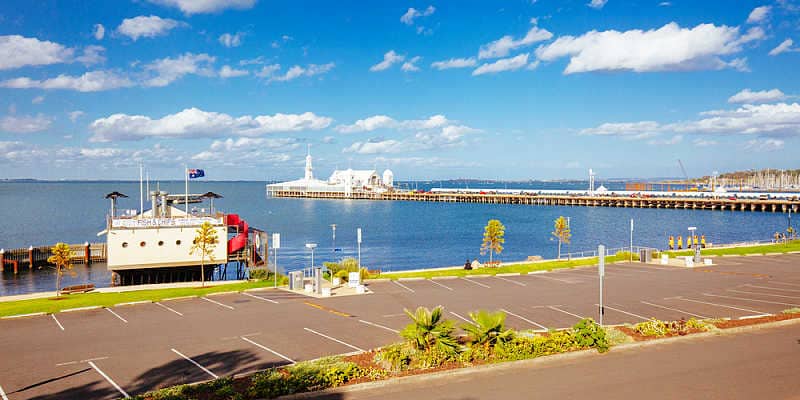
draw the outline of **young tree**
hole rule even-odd
[[[493,260],[493,253],[501,253],[503,249],[503,245],[505,241],[504,236],[505,228],[499,220],[493,219],[488,221],[484,231],[483,240],[481,248],[481,255],[484,255],[488,250],[490,255],[490,264]]]
[[[554,230],[551,235],[555,236],[558,240],[558,259],[562,258],[561,257],[561,247],[562,243],[569,244],[571,237],[571,233],[570,228],[565,217],[561,216],[555,220],[554,225]]]
[[[57,296],[60,296],[60,290],[61,278],[65,270],[70,271],[72,270],[72,258],[74,257],[74,253],[68,244],[59,242],[51,248],[52,255],[47,259],[48,263],[54,264],[56,268],[56,288]]]
[[[210,223],[206,221],[196,231],[197,234],[194,240],[194,242],[190,250],[190,254],[200,253],[201,257],[201,285],[204,286],[204,265],[206,258],[212,255],[218,243],[218,239],[216,230]]]

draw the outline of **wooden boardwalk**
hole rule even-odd
[[[28,248],[10,249],[0,250],[0,272],[3,272],[5,268],[12,268],[17,274],[20,267],[33,268],[39,266],[48,265],[47,259],[52,255],[51,250],[51,246],[29,246]],[[106,247],[106,243],[93,243],[89,244],[85,244],[69,245],[73,253],[72,262],[75,264],[88,264],[96,262],[105,262],[107,258]]]

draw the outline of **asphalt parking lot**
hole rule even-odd
[[[598,285],[597,268],[581,268],[532,275],[421,280],[381,281],[369,283],[370,295],[317,299],[280,290],[266,290],[173,300],[0,321],[0,399],[112,399],[138,394],[157,388],[239,374],[328,355],[362,351],[398,341],[397,332],[409,321],[402,310],[442,305],[448,318],[461,322],[468,319],[468,312],[481,309],[506,311],[507,324],[515,328],[539,330],[568,327],[584,317],[598,318]],[[717,258],[715,266],[690,269],[639,264],[619,264],[606,266],[604,297],[606,324],[636,323],[652,317],[666,320],[715,317],[739,318],[777,312],[800,305],[800,254],[774,256]]]

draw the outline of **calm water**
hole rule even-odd
[[[591,250],[601,243],[611,247],[627,246],[629,242],[629,219],[635,219],[634,243],[638,245],[665,248],[667,235],[685,235],[687,226],[697,226],[712,244],[770,238],[773,232],[786,229],[786,215],[765,213],[648,209],[528,206],[442,203],[361,201],[266,198],[264,184],[257,182],[193,182],[190,191],[195,193],[213,191],[226,197],[215,201],[215,207],[228,213],[237,213],[252,225],[270,232],[280,232],[282,244],[278,261],[282,269],[297,269],[309,265],[310,255],[303,245],[308,242],[319,243],[315,256],[317,263],[356,254],[356,227],[363,230],[362,263],[372,269],[397,270],[439,266],[462,265],[467,258],[489,259],[479,255],[482,232],[488,219],[498,218],[506,227],[505,251],[497,258],[508,261],[523,259],[529,255],[556,257],[557,244],[551,236],[553,220],[562,215],[570,217],[573,236],[569,251]],[[62,182],[0,183],[0,249],[52,244],[59,241],[76,243],[105,241],[96,233],[104,229],[110,202],[103,197],[106,193],[117,190],[132,197],[120,200],[118,208],[139,208],[138,182]],[[11,294],[54,289],[53,272],[42,270],[32,274],[25,270],[16,277],[8,269],[0,280],[0,294]],[[77,266],[78,277],[65,277],[65,285],[88,282],[106,286],[110,276],[103,265],[88,268]],[[491,184],[492,187],[527,188],[584,188],[586,183],[534,183],[528,184]],[[183,193],[183,182],[161,183],[161,189],[174,193]],[[343,248],[342,252],[333,253],[331,224],[336,224],[336,247]],[[439,186],[439,182],[410,184],[420,188]],[[606,184],[613,191],[621,188]],[[471,183],[471,189],[482,186]]]

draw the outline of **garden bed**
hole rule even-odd
[[[792,319],[800,318],[800,309],[796,312],[785,312],[781,314],[771,315],[759,317],[733,320],[717,320],[710,322],[716,327],[720,329],[727,329],[739,327],[787,320]]]

